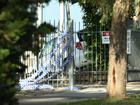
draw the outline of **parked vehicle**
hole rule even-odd
[[[79,33],[76,33],[74,36],[74,45],[75,43],[74,48],[74,60],[76,68],[79,68],[87,66],[92,63],[91,62],[90,60],[86,58],[87,49],[86,48],[86,42],[84,38],[83,34]]]

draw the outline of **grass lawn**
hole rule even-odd
[[[118,99],[112,98],[108,99],[110,98],[102,99],[95,99],[83,101],[75,102],[60,104],[58,105],[140,105],[140,94],[135,94],[133,95],[129,95],[128,98],[122,99]]]

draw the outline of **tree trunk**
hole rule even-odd
[[[126,38],[127,24],[127,20],[128,14],[130,3],[131,0],[115,0],[115,2],[113,8],[113,15],[112,19],[111,34],[110,38],[109,55],[109,65],[108,78],[107,91],[109,96],[112,97],[125,97],[126,93]]]

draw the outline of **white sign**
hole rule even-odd
[[[103,31],[102,34],[102,44],[110,44],[110,32],[108,31]]]
[[[131,54],[131,30],[129,28],[127,31],[127,54]]]

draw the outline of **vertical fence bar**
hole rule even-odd
[[[76,48],[75,44],[77,43],[75,43],[76,41],[76,33],[77,35],[76,29],[76,25],[77,25],[75,21],[74,22],[74,61],[76,61],[76,53],[77,55]],[[79,70],[77,69],[80,69],[76,67],[76,62],[75,63],[75,73],[76,75],[75,76],[76,80],[75,78],[76,81],[74,82],[79,83]]]
[[[104,47],[104,72],[106,73],[107,69],[107,56],[105,55],[107,55],[106,51],[107,53],[106,46],[105,44]],[[106,79],[106,74],[105,74],[104,75],[105,79]],[[106,80],[105,80],[105,81],[106,81]]]
[[[90,83],[93,83],[94,79],[93,80],[94,76],[94,65],[93,64],[94,60],[94,56],[93,51],[94,51],[93,46],[93,40],[94,42],[93,35],[94,35],[93,31],[89,34],[91,34],[91,40],[92,38],[91,43],[91,74]]]
[[[99,34],[99,38],[100,42],[99,40],[100,44],[99,42],[100,46],[99,44],[100,52],[100,61],[99,74],[100,72],[99,78],[100,76],[99,82],[103,81],[102,80],[102,59],[103,61],[102,56],[102,46],[101,48],[102,44],[101,40],[102,42],[101,38],[102,40],[101,31],[101,25],[100,27]]]
[[[97,53],[98,47],[98,39],[97,26],[96,27],[96,32],[95,37],[96,35],[96,42],[95,40],[96,46],[96,52],[95,59],[96,59],[95,61],[96,65],[95,63],[96,71],[96,83],[98,80],[98,51]]]
[[[80,82],[83,82],[81,80],[82,78],[81,77],[83,73],[83,72],[80,68],[80,66],[78,68],[79,70],[78,71],[80,75],[79,79],[80,77]],[[80,50],[78,50],[78,56],[79,62],[78,63],[80,64],[80,60],[81,62],[80,57]],[[78,22],[78,29],[80,32],[80,22]],[[77,34],[77,36],[78,36],[78,35]],[[79,40],[79,39],[78,38],[78,40]]]

